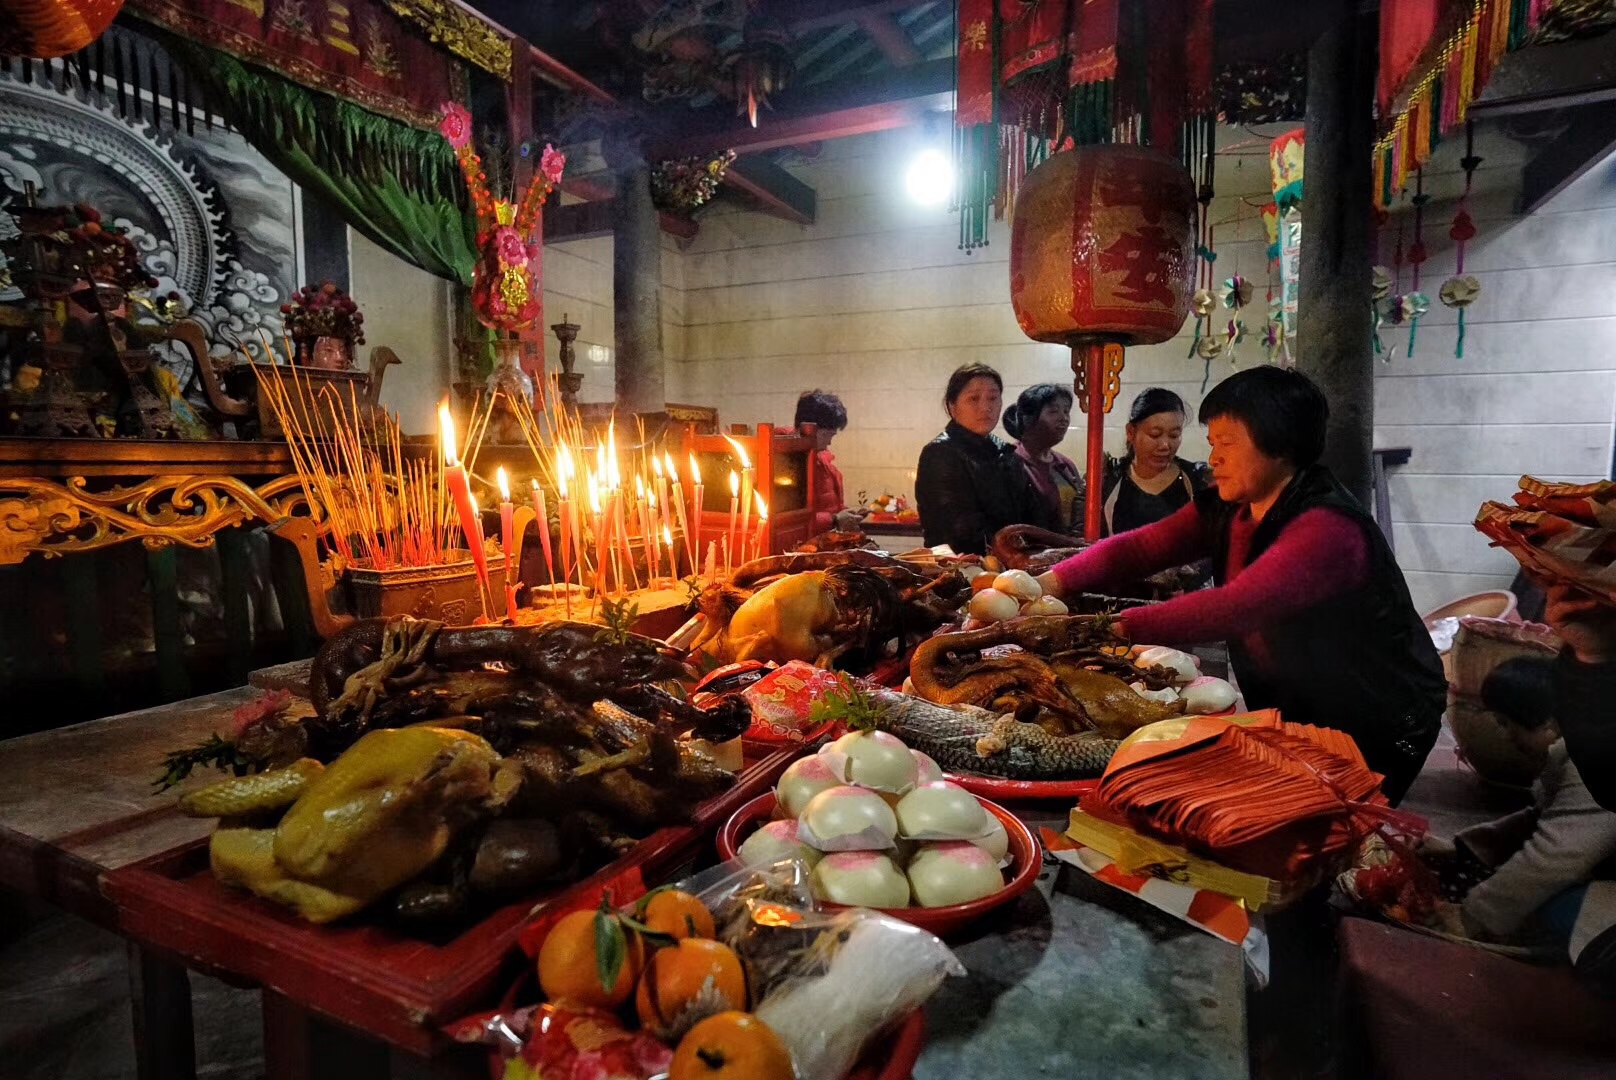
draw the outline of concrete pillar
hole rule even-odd
[[[1296,366],[1318,383],[1329,400],[1331,415],[1323,461],[1366,508],[1372,500],[1373,396],[1372,316],[1371,312],[1373,99],[1378,35],[1374,13],[1348,16],[1320,37],[1309,53]]]
[[[651,198],[648,165],[641,159],[618,168],[616,195],[613,206],[614,248],[614,308],[616,404],[622,413],[661,412],[665,407],[665,375],[661,333],[661,244],[659,218]]]

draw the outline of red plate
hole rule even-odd
[[[944,937],[962,928],[995,908],[1011,902],[1035,883],[1042,865],[1042,849],[1030,829],[1017,817],[998,805],[984,799],[981,803],[1005,828],[1009,844],[1012,877],[1004,888],[990,896],[961,904],[932,907],[914,906],[879,911]],[[719,853],[725,859],[735,858],[742,842],[758,827],[772,818],[776,807],[776,797],[771,793],[756,798],[740,807],[718,832],[716,842]],[[823,902],[819,905],[826,910],[841,910],[845,905]]]
[[[1010,801],[1027,800],[1079,799],[1095,790],[1100,782],[1098,778],[1044,781],[1019,780],[981,775],[945,773],[944,778],[982,798]]]

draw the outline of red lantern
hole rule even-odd
[[[1022,330],[1035,340],[1070,345],[1080,405],[1089,414],[1088,491],[1084,532],[1089,539],[1098,539],[1104,420],[1119,386],[1123,346],[1164,342],[1177,334],[1189,312],[1193,289],[1195,189],[1188,172],[1176,159],[1147,147],[1120,144],[1087,146],[1054,155],[1027,175],[1017,197],[1011,236],[1010,285],[1012,304]]]
[[[0,54],[49,59],[74,53],[90,44],[104,33],[123,5],[124,0],[7,0],[0,12]]]

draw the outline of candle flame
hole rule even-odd
[[[652,454],[651,461],[654,475],[659,479],[663,478],[664,474],[661,460]]]
[[[697,459],[692,451],[689,456],[690,469],[694,484],[700,486],[702,483],[702,477]]]
[[[480,507],[477,499],[475,495],[469,495],[473,515],[474,517],[480,514]]]
[[[454,425],[448,404],[446,400],[440,403],[438,411],[440,430],[440,442],[446,467],[452,467],[458,464],[458,459]]]
[[[502,502],[510,502],[510,491],[508,477],[504,466],[499,466],[496,471],[496,480],[500,493]]]
[[[722,436],[731,446],[740,460],[743,469],[750,469],[752,465],[744,447],[729,436]]]
[[[557,469],[557,481],[559,498],[564,502],[569,498],[568,494],[567,475],[565,470]],[[534,485],[537,486],[536,480]]]
[[[602,511],[597,478],[591,471],[588,476],[588,493],[590,512],[594,515],[600,515]]]
[[[657,498],[654,490],[650,488],[646,488],[646,493],[649,509],[653,511],[657,510]]]
[[[664,462],[667,474],[676,484],[679,480],[671,453],[664,451]]]
[[[606,450],[604,444],[597,443],[596,462],[596,469],[594,474],[600,482],[604,483],[608,477],[608,473],[606,465]]]
[[[664,524],[663,531],[663,538],[665,545],[671,549],[673,546],[673,540],[670,527]]]
[[[558,475],[565,477],[575,475],[573,458],[567,445],[564,441],[558,444]]]
[[[636,491],[637,499],[644,500],[646,491],[642,476],[637,473],[635,477]]]
[[[760,493],[754,491],[754,496],[756,508],[760,523],[767,521],[768,517],[768,505],[766,501]]]
[[[735,471],[731,470],[729,474],[729,482],[732,498],[738,498],[739,492],[739,476]]]

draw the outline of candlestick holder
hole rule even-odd
[[[574,372],[575,356],[574,343],[582,326],[568,322],[568,314],[564,313],[562,322],[550,325],[559,343],[559,359],[562,369],[558,378],[564,408],[576,411],[578,394],[584,377]]]

